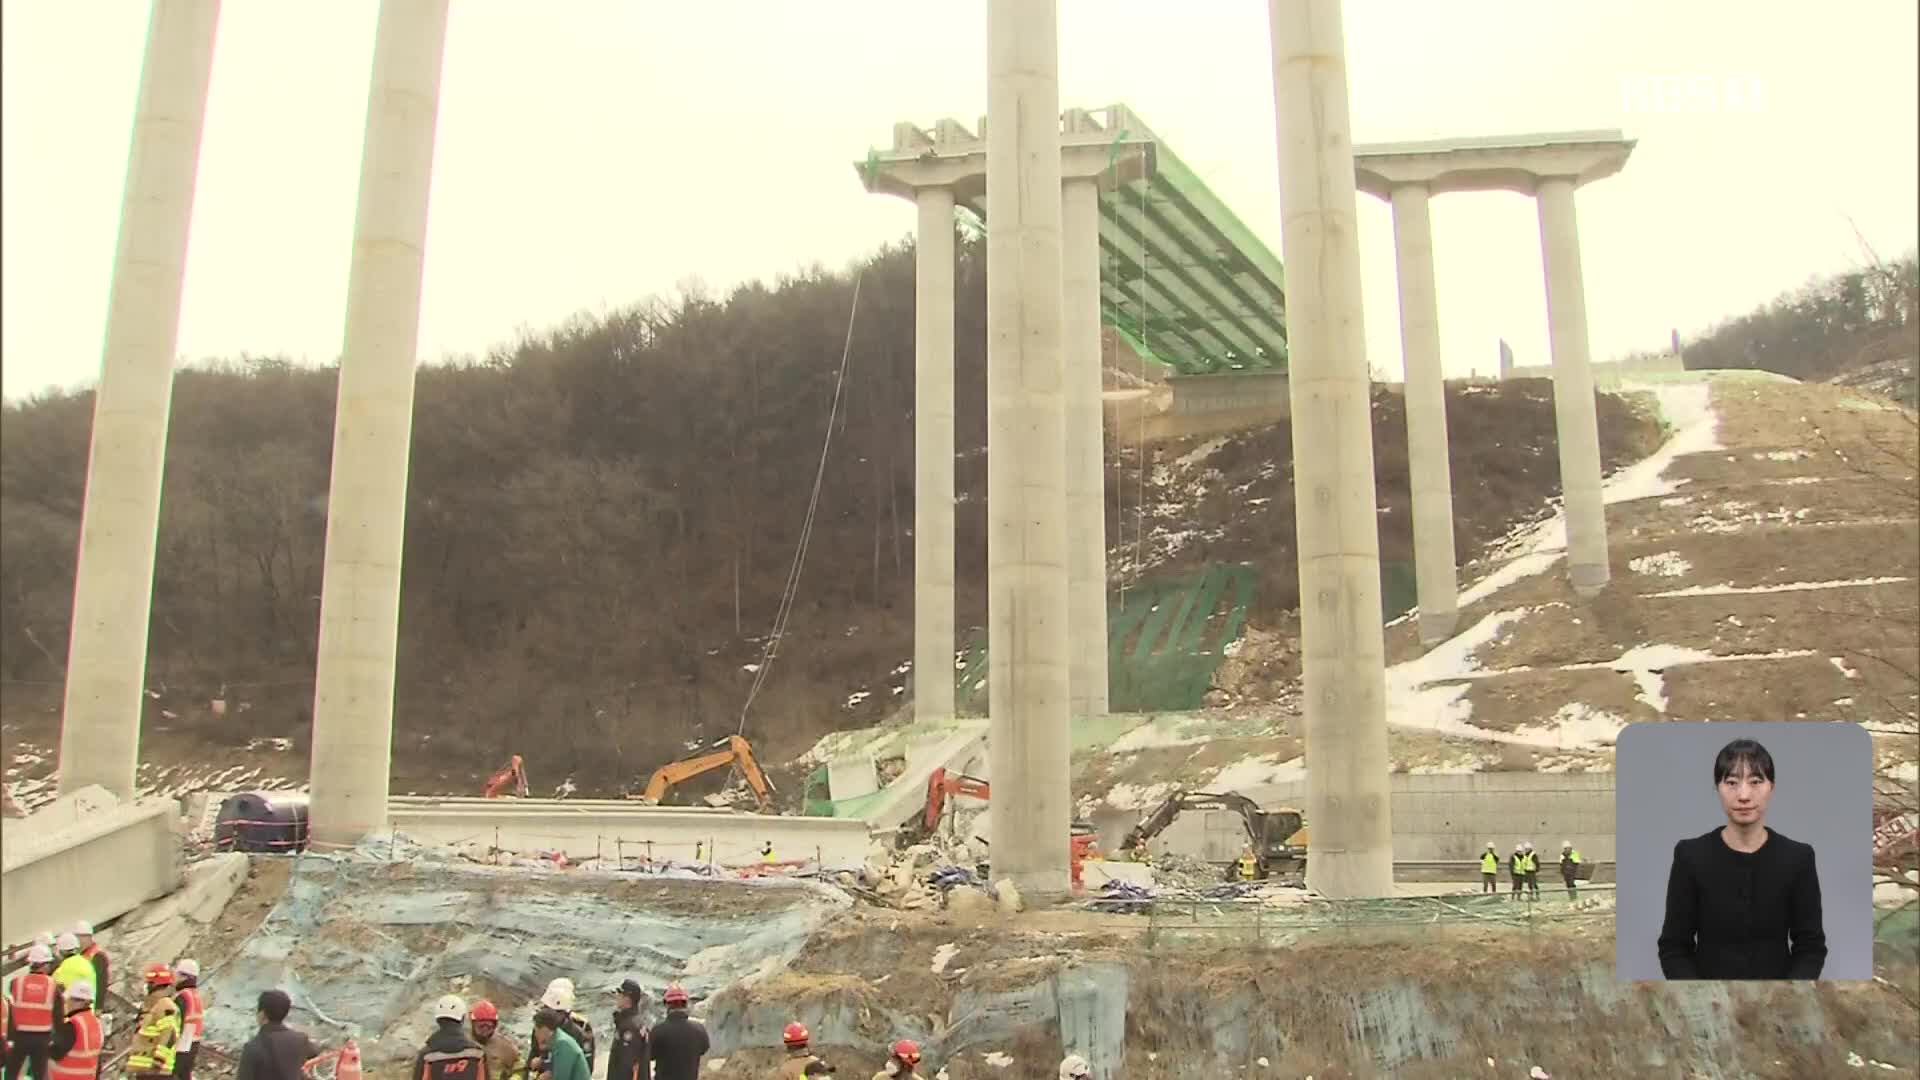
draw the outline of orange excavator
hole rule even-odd
[[[484,797],[491,799],[501,797],[501,791],[511,782],[513,786],[513,796],[525,799],[530,795],[522,756],[514,754],[507,765],[490,776],[484,788]]]
[[[774,786],[756,762],[749,742],[743,736],[730,736],[710,751],[664,765],[653,773],[643,792],[638,795],[630,794],[626,797],[657,805],[671,786],[721,767],[738,767],[756,797],[761,811],[769,809]]]
[[[985,780],[969,775],[948,772],[944,767],[935,767],[929,777],[926,802],[919,827],[906,838],[912,844],[933,835],[943,819],[948,799],[961,795],[989,802],[991,794],[990,784]],[[1082,862],[1099,857],[1096,833],[1091,824],[1077,821],[1070,824],[1070,854],[1071,882],[1076,889],[1080,887]]]

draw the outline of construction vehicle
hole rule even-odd
[[[1130,852],[1162,831],[1183,812],[1190,810],[1224,810],[1238,813],[1244,822],[1255,857],[1257,877],[1264,879],[1277,875],[1288,879],[1303,878],[1307,853],[1303,812],[1294,808],[1262,809],[1246,796],[1231,792],[1176,791],[1129,832],[1122,849]]]
[[[989,782],[977,777],[949,772],[943,767],[935,767],[929,777],[926,800],[921,818],[900,833],[901,842],[911,845],[933,835],[944,818],[949,800],[961,796],[973,798],[985,802],[990,800],[991,791]],[[1071,882],[1076,889],[1080,886],[1082,862],[1098,856],[1096,830],[1090,822],[1075,821],[1070,824],[1070,866]]]
[[[670,787],[723,766],[738,768],[756,797],[761,812],[770,809],[774,785],[757,764],[749,742],[743,737],[735,734],[714,745],[715,749],[662,766],[653,773],[643,792],[638,795],[629,794],[627,798],[642,801],[650,805],[658,805]]]
[[[490,776],[484,788],[484,798],[500,798],[502,790],[511,782],[513,786],[512,796],[525,799],[530,795],[522,756],[515,754],[505,766]]]

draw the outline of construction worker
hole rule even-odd
[[[706,1027],[689,1016],[689,995],[683,987],[676,984],[666,988],[662,999],[667,1011],[666,1018],[653,1026],[649,1034],[650,1049],[654,1068],[653,1080],[698,1080],[702,1059],[711,1047]]]
[[[179,1010],[172,997],[173,971],[167,964],[152,964],[143,972],[146,992],[132,1046],[126,1065],[128,1076],[147,1078],[171,1076],[175,1061],[176,1048],[181,1030]]]
[[[520,1050],[511,1036],[500,1030],[498,1009],[490,1000],[481,999],[474,1002],[468,1013],[471,1037],[483,1051],[491,1080],[502,1080],[515,1074],[520,1064]]]
[[[97,995],[102,995],[111,987],[110,974],[110,958],[106,950],[96,942],[92,924],[85,920],[79,920],[72,929],[81,947],[81,955],[86,956],[95,968],[95,977],[93,981]]]
[[[915,1068],[921,1061],[920,1049],[913,1040],[901,1039],[892,1044],[889,1050],[889,1055],[880,1072],[874,1075],[873,1080],[924,1080]]]
[[[806,1071],[809,1065],[819,1060],[810,1050],[810,1033],[804,1024],[794,1021],[785,1026],[782,1037],[785,1056],[774,1076],[774,1080],[787,1080],[808,1075]]]
[[[171,1074],[178,1080],[191,1080],[198,1045],[204,1030],[204,1011],[202,998],[197,982],[200,971],[197,961],[191,958],[182,958],[174,966],[174,1000],[181,1017],[181,1032],[176,1049],[174,1068]]]
[[[1130,852],[1131,860],[1136,863],[1145,864],[1150,862],[1150,855],[1146,838],[1141,836],[1134,844]]]
[[[1511,900],[1523,897],[1525,885],[1525,862],[1523,842],[1517,842],[1507,860],[1511,887]]]
[[[92,982],[96,977],[96,972],[90,960],[81,954],[77,936],[70,932],[58,934],[55,944],[55,953],[58,958],[52,977],[61,996],[76,980],[83,979]]]
[[[9,1022],[9,1049],[4,1070],[5,1080],[19,1080],[24,1066],[36,1080],[47,1076],[50,1045],[61,1004],[52,975],[54,958],[50,946],[37,941],[28,950],[28,970],[14,976],[8,986],[6,996],[10,1003]]]
[[[647,1031],[640,1018],[640,1006],[646,995],[636,980],[628,977],[614,990],[615,1006],[612,1016],[611,1040],[605,1080],[650,1080],[652,1074]]]
[[[542,1008],[535,1013],[534,1026],[534,1039],[548,1065],[547,1071],[552,1080],[590,1080],[591,1075],[583,1051],[571,1034],[564,1030],[565,1014],[557,1010]]]
[[[1243,851],[1236,863],[1236,872],[1239,879],[1243,881],[1251,881],[1256,879],[1258,866],[1257,861],[1252,845],[1248,844],[1243,847]]]
[[[1526,860],[1525,864],[1526,878],[1530,899],[1539,899],[1538,872],[1538,856],[1531,841],[1526,841],[1524,845]]]
[[[445,995],[437,1001],[434,1011],[436,1028],[414,1060],[410,1080],[489,1080],[484,1051],[465,1031],[466,1009],[464,1001],[456,995]]]
[[[1496,845],[1492,842],[1488,842],[1480,858],[1480,868],[1483,880],[1483,894],[1492,894],[1497,892],[1498,858],[1496,852]]]
[[[1576,897],[1577,889],[1578,869],[1582,861],[1581,855],[1573,846],[1570,840],[1565,840],[1561,849],[1560,867],[1567,892],[1570,899]]]
[[[50,1051],[49,1080],[97,1080],[104,1034],[99,1017],[93,1009],[95,991],[92,982],[81,978],[67,987],[64,995],[65,1015],[52,1037]]]
[[[763,845],[760,852],[763,862],[771,863],[776,861],[775,851],[771,840],[767,840]]]
[[[1070,1054],[1060,1062],[1058,1073],[1058,1080],[1090,1080],[1092,1074],[1091,1067],[1085,1058],[1077,1054]]]
[[[586,1058],[591,1073],[594,1061],[595,1041],[590,1022],[585,1016],[575,1011],[575,990],[571,980],[562,976],[550,982],[540,1001],[539,1009],[556,1012],[556,1026],[567,1033]],[[529,1077],[537,1078],[540,1073],[550,1071],[546,1055],[539,1047],[545,1045],[534,1039],[535,1050],[530,1051],[527,1070]]]

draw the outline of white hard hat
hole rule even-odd
[[[437,1002],[434,1015],[437,1020],[449,1020],[457,1022],[464,1021],[466,1014],[466,1005],[461,997],[449,994],[443,997]]]
[[[1563,840],[1563,848],[1571,848],[1572,845],[1570,840]]]
[[[55,941],[55,947],[61,952],[73,952],[80,948],[75,934],[69,932],[58,935]]]
[[[1060,1080],[1082,1080],[1091,1076],[1091,1068],[1086,1059],[1076,1054],[1066,1056],[1060,1064],[1058,1074]]]
[[[33,943],[35,944],[48,946],[49,948],[53,946],[55,939],[53,932],[49,930],[42,930],[36,934]]]
[[[94,929],[92,924],[85,920],[79,920],[74,926],[72,931],[75,935],[83,937],[90,937],[94,935]]]
[[[27,960],[29,964],[50,964],[53,960],[53,954],[51,949],[45,944],[37,942],[29,948]]]
[[[574,993],[570,987],[550,984],[540,1000],[540,1004],[543,1008],[570,1012],[574,1005]]]
[[[200,970],[196,960],[189,958],[183,958],[176,964],[175,971],[178,976],[196,978],[200,975]]]
[[[71,1001],[80,1001],[91,1003],[95,1001],[95,992],[93,984],[89,981],[82,979],[74,981],[66,990],[65,997]]]

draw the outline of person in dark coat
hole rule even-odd
[[[1676,844],[1667,889],[1665,920],[1656,944],[1662,970],[1667,979],[1817,979],[1827,954],[1814,848],[1776,832],[1764,823],[1776,778],[1775,764],[1766,748],[1752,739],[1735,739],[1719,752],[1713,766],[1714,781],[1728,824]]]
[[[243,1046],[234,1080],[301,1080],[303,1065],[321,1053],[306,1033],[286,1026],[284,1022],[291,1011],[291,1001],[286,993],[277,989],[262,992],[257,999],[256,1019],[260,1026],[256,1035]]]
[[[653,1080],[698,1080],[702,1059],[710,1048],[709,1036],[703,1025],[690,1017],[688,995],[684,989],[676,985],[668,987],[662,997],[667,1009],[667,1018],[654,1025],[649,1034],[650,1051],[654,1068]]]
[[[649,1050],[649,1032],[640,1020],[639,1008],[645,994],[635,979],[628,978],[615,990],[616,1004],[613,1014],[612,1034],[605,1080],[651,1080],[652,1075]]]

